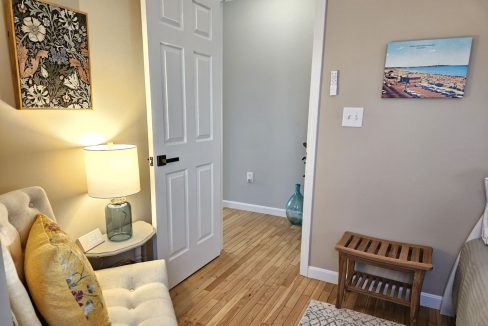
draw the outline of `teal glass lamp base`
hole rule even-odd
[[[119,242],[127,240],[132,237],[132,226],[131,205],[127,202],[125,198],[115,198],[117,199],[112,199],[111,203],[108,204],[105,209],[107,236],[110,241]]]

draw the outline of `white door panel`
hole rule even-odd
[[[184,50],[179,47],[169,45],[161,44],[161,56],[162,70],[161,74],[162,82],[162,108],[164,115],[164,124],[165,136],[164,140],[166,144],[175,143],[182,143],[186,141],[186,103],[185,80],[185,69]]]
[[[151,123],[150,132],[151,153],[155,156],[152,176],[154,209],[153,220],[157,228],[157,256],[167,260],[170,286],[174,286],[219,255],[222,241],[221,180],[221,124],[222,110],[221,105],[222,37],[222,8],[219,1],[201,0],[143,0],[143,26],[146,30],[146,68],[148,75],[151,107],[148,111]],[[165,155],[169,158],[178,157],[180,161],[157,167],[157,155]]]
[[[213,108],[212,79],[212,57],[208,55],[194,53],[195,75],[195,84],[196,128],[196,135],[197,141],[213,140],[213,123],[212,119],[213,113]]]
[[[183,14],[183,0],[162,0],[161,7],[161,20],[166,23],[175,27],[182,28]]]
[[[213,202],[214,193],[213,176],[213,165],[212,163],[197,167],[197,205],[198,227],[197,243],[199,244],[214,236],[214,222],[212,217],[214,211]]]
[[[208,7],[200,3],[193,1],[194,19],[194,30],[193,28],[194,33],[203,37],[207,39],[211,39],[212,35],[212,10]]]
[[[167,196],[167,216],[169,223],[169,233],[170,245],[168,254],[168,258],[170,261],[185,253],[190,249],[189,238],[189,218],[188,195],[188,179],[187,170],[166,174]]]

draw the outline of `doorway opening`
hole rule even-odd
[[[148,97],[149,152],[152,157],[164,156],[175,159],[171,163],[151,168],[151,190],[153,209],[153,223],[157,228],[156,256],[167,260],[170,286],[176,285],[220,255],[225,256],[225,232],[247,226],[243,233],[261,230],[253,239],[273,228],[268,222],[284,225],[298,234],[296,249],[297,255],[292,260],[303,276],[307,275],[310,223],[312,204],[315,141],[320,89],[326,0],[240,0],[221,2],[212,0],[155,2],[142,0],[142,18]],[[285,205],[296,184],[305,184],[303,231],[297,226],[289,227],[285,218]],[[245,247],[251,242],[242,234],[234,234],[244,241],[233,245]],[[305,141],[307,145],[307,162],[304,182],[304,171]],[[255,214],[249,223],[240,224],[248,214]],[[269,236],[276,237],[281,232],[274,230]],[[289,243],[286,237],[277,243]],[[222,215],[228,216],[228,226]],[[236,222],[231,216],[240,215]],[[226,211],[222,212],[222,198]]]
[[[286,206],[298,183],[303,195],[303,220],[300,255],[300,273],[307,277],[313,190],[313,185],[318,112],[322,70],[326,1],[272,0],[235,0],[224,3],[223,28],[223,196],[224,216],[224,250],[226,237],[226,214],[235,214],[231,209],[265,215],[268,219],[273,216],[286,217]],[[252,229],[252,220],[249,216],[249,225]]]

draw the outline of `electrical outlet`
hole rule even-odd
[[[254,181],[254,173],[252,172],[247,172],[246,175],[247,183],[253,183]]]

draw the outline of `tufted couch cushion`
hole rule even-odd
[[[148,262],[101,270],[95,272],[99,281],[107,307],[112,326],[152,326],[163,325],[168,326],[177,325],[177,323],[168,289],[168,285],[166,268],[164,260],[157,260]]]
[[[43,189],[39,187],[32,187],[14,191],[0,195],[0,240],[9,250],[14,262],[20,279],[24,280],[23,270],[24,260],[23,252],[26,244],[30,229],[34,221],[37,214],[41,213],[46,215],[55,221],[54,215],[51,206]]]

